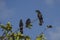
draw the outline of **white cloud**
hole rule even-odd
[[[3,20],[9,17],[11,17],[14,13],[14,8],[12,9],[8,9],[7,4],[6,6],[6,1],[2,0],[0,0],[0,19]]]
[[[54,5],[54,0],[45,0],[47,5],[52,6]]]
[[[50,39],[53,40],[60,40],[60,27],[56,27],[55,30],[57,31],[53,32],[55,31],[50,31],[48,32],[50,36]]]

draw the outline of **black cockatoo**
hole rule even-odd
[[[19,25],[20,31],[22,35],[23,33],[23,23],[21,18]]]
[[[52,28],[54,26],[50,25],[47,25],[47,28]]]
[[[43,18],[41,12],[38,10],[36,10],[38,19],[39,19],[39,25],[42,26],[43,22]]]
[[[31,22],[30,18],[29,17],[26,21],[26,27],[30,29],[32,25]]]

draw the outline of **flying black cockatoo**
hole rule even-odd
[[[29,17],[26,21],[26,27],[30,29],[32,25],[31,22],[30,18]]]
[[[43,22],[43,18],[41,12],[38,10],[36,10],[38,19],[39,19],[39,25],[42,26]]]
[[[21,18],[19,25],[20,31],[22,35],[23,33],[23,23]]]
[[[47,28],[53,28],[53,26],[51,25],[47,25]]]

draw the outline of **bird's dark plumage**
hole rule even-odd
[[[26,21],[26,27],[29,28],[32,26],[31,23],[31,21],[29,17]]]
[[[23,23],[21,18],[19,25],[20,31],[22,35],[23,33]]]
[[[23,23],[21,18],[19,25],[19,27],[23,26]]]
[[[52,25],[47,25],[47,28],[52,28]]]
[[[43,18],[41,12],[38,10],[36,10],[38,19],[39,19],[39,25],[42,25],[43,21]]]

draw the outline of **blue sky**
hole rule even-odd
[[[42,32],[40,31],[44,31],[43,30],[46,26],[47,25],[51,24],[52,26],[53,24],[54,28],[47,30],[45,33],[47,40],[60,40],[60,30],[59,32],[60,28],[59,25],[60,27],[60,17],[59,19],[60,15],[60,0],[0,0],[0,22],[4,24],[6,24],[8,21],[9,20],[13,26],[11,27],[13,27],[13,31],[17,30],[19,27],[19,20],[22,19],[23,19],[24,24],[27,18],[31,18],[32,21],[37,18],[35,10],[37,10],[37,9],[41,11],[44,19],[44,23],[42,27],[41,28],[38,24],[38,19],[37,21],[33,23],[33,25],[32,29],[29,29],[25,28],[25,23],[24,26],[24,33],[25,35],[29,35],[31,38],[31,40],[34,40],[36,37],[38,35]],[[0,34],[1,36],[2,32],[0,29]]]

